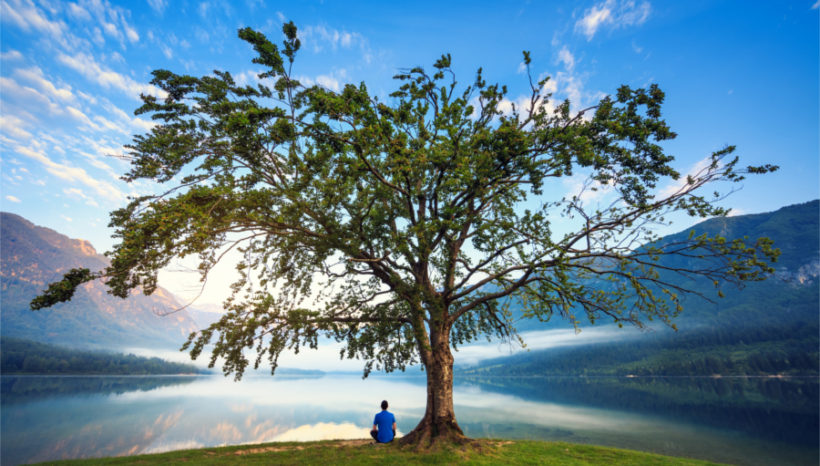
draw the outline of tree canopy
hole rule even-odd
[[[701,171],[681,178],[662,144],[676,136],[660,115],[664,94],[656,84],[641,90],[623,86],[590,108],[574,110],[568,101],[553,103],[544,79],[534,81],[528,71],[531,94],[525,107],[510,106],[505,86],[485,82],[480,68],[469,85],[457,82],[449,54],[438,59],[429,71],[417,66],[397,73],[397,89],[383,102],[363,84],[348,84],[339,92],[298,82],[291,71],[300,45],[295,25],[287,23],[281,47],[248,27],[238,33],[257,52],[253,62],[264,67],[257,84],[240,86],[226,70],[199,78],[156,69],[151,82],[166,92],[164,97],[145,96],[137,114],[149,114],[158,125],[128,145],[131,163],[125,181],[145,179],[167,187],[161,194],[139,197],[110,215],[117,240],[108,269],[98,272],[75,270],[32,303],[34,308],[52,305],[84,281],[102,277],[115,295],[125,297],[137,286],[149,294],[157,287],[157,274],[174,258],[197,255],[203,280],[229,250],[240,250],[239,278],[221,320],[189,338],[184,347],[195,358],[209,347],[212,365],[222,357],[224,372],[240,378],[255,354],[255,368],[266,358],[274,371],[281,352],[316,346],[323,335],[343,343],[342,357],[364,359],[365,375],[372,369],[391,371],[421,362],[428,374],[428,409],[410,441],[461,435],[452,408],[452,348],[482,337],[516,337],[510,302],[522,303],[524,317],[546,320],[557,314],[576,324],[583,319],[640,325],[652,318],[671,325],[686,291],[663,277],[668,272],[723,282],[764,279],[778,253],[765,237],[752,242],[697,235],[674,243],[658,243],[652,228],[676,211],[699,217],[727,215],[720,193],[701,194],[705,185],[741,181],[747,173],[765,173],[777,167],[741,167],[731,145],[715,152]],[[608,189],[607,205],[590,207],[581,196],[549,197],[556,183],[578,174],[588,176],[587,189]],[[665,255],[701,256],[703,268],[676,268],[657,263]],[[678,179],[677,190],[662,196],[659,187]],[[572,224],[571,233],[554,232]]]

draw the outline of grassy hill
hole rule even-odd
[[[48,462],[53,465],[94,464],[174,464],[183,463],[216,465],[227,464],[299,464],[368,465],[401,464],[469,464],[480,465],[511,464],[546,464],[559,466],[580,465],[707,465],[716,463],[612,448],[555,442],[490,440],[479,440],[466,447],[456,447],[429,452],[422,452],[400,448],[397,444],[375,445],[365,440],[344,440],[297,443],[275,443],[177,451],[159,454],[127,457]]]

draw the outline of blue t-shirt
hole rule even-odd
[[[395,418],[393,414],[385,410],[384,410],[376,414],[373,424],[378,427],[378,431],[377,438],[379,443],[386,443],[393,440],[393,435],[392,426],[395,421]]]

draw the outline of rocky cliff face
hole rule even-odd
[[[8,213],[0,213],[0,331],[2,335],[28,339],[67,346],[118,349],[133,347],[144,347],[178,349],[190,332],[198,328],[186,311],[167,314],[180,306],[172,294],[161,288],[149,297],[135,291],[126,301],[108,294],[103,284],[98,281],[84,284],[71,301],[46,310],[34,311],[29,310],[29,302],[51,282],[59,279],[63,273],[74,267],[85,267],[98,271],[108,264],[107,258],[97,253],[88,241],[69,238],[53,230],[37,226],[22,217]]]

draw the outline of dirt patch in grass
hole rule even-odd
[[[261,447],[247,448],[234,451],[226,454],[231,454],[240,456],[245,455],[259,454],[276,452],[299,451],[309,448],[327,448],[327,443],[317,443],[313,444],[295,445],[291,444],[281,445],[272,445]],[[356,447],[365,445],[371,442],[360,438],[355,440],[343,440],[331,442],[333,446],[340,447]],[[209,456],[218,454],[213,452],[207,452]]]
[[[257,454],[275,452],[289,451],[298,450],[302,450],[305,448],[302,446],[292,446],[273,447],[254,448],[238,450],[233,452],[231,454],[242,456],[242,455]]]

